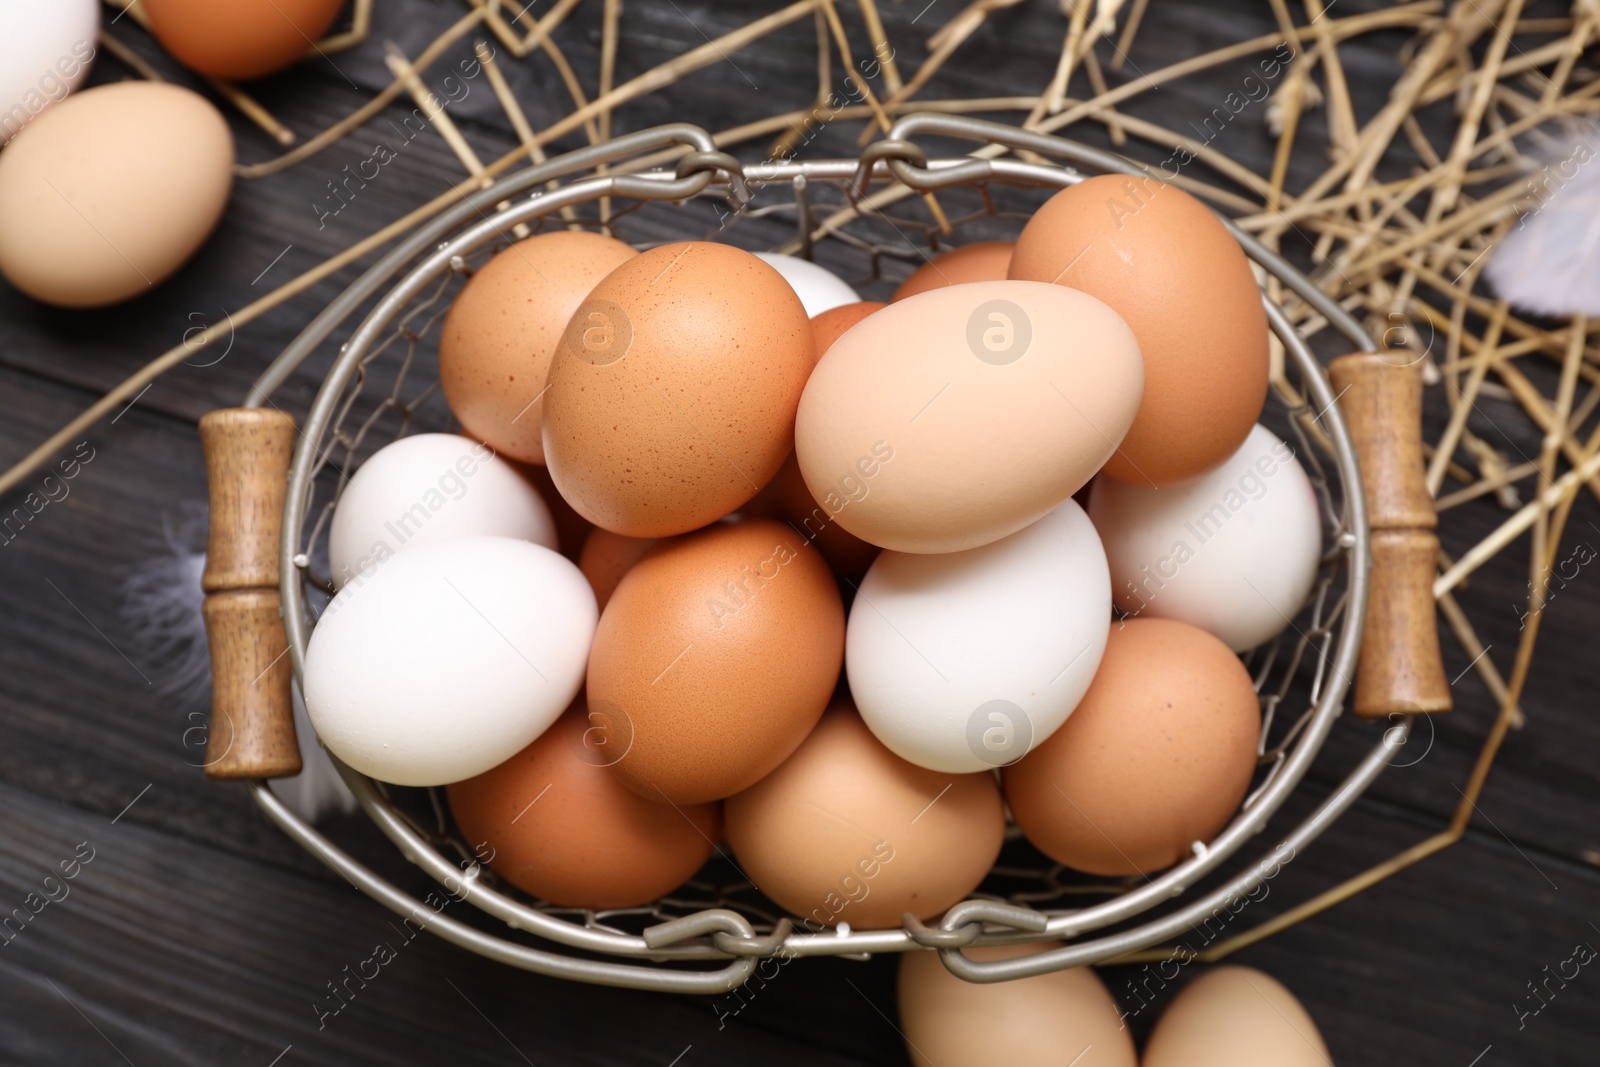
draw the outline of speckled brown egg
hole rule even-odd
[[[551,368],[545,401],[544,443],[546,459],[559,490],[583,516],[614,532],[637,537],[671,536],[705,526],[742,506],[774,475],[792,447],[795,410],[816,357],[811,326],[797,295],[777,271],[748,252],[708,242],[683,242],[650,249],[619,267],[595,287],[568,324]]]
[[[607,725],[589,716],[580,700],[532,744],[504,763],[476,777],[447,786],[448,804],[465,841],[498,875],[529,894],[558,905],[601,909],[634,906],[660,897],[686,881],[708,858],[720,831],[720,805],[710,804],[673,807],[648,802],[626,789],[609,770],[606,749],[594,739]]]
[[[580,570],[589,582],[595,594],[598,606],[603,610],[623,577],[658,540],[651,538],[632,538],[594,526],[585,541],[578,562]]]
[[[1007,278],[1015,243],[1007,241],[987,241],[968,244],[934,256],[915,270],[895,291],[891,301],[897,301],[924,291],[967,282],[1002,280]]]
[[[1269,377],[1268,329],[1260,292],[1244,252],[1210,209],[1186,192],[1153,179],[1104,174],[1057,193],[1039,209],[1021,233],[1009,270],[1010,278],[1058,283],[1091,294],[1115,310],[1133,330],[1144,360],[1144,393],[1133,425],[1104,469],[1111,476],[1138,485],[1164,485],[1188,479],[1220,464],[1240,447],[1263,409]]]
[[[720,799],[752,785],[792,754],[821,715],[836,685],[842,663],[845,618],[838,589],[824,561],[793,529],[767,519],[725,523],[657,545],[624,576],[604,610],[591,651],[587,675],[590,707],[606,711],[631,731],[631,746],[614,768],[623,781],[644,797],[681,804]]]
[[[899,927],[906,911],[928,921],[967,897],[985,877],[999,853],[1005,826],[1000,794],[991,773],[949,774],[920,768],[897,757],[876,739],[850,705],[841,702],[828,710],[804,744],[773,773],[725,803],[726,838],[741,867],[760,891],[814,930],[845,923],[856,929]]]
[[[1002,770],[1006,798],[1018,827],[1037,848],[1060,863],[1092,874],[1110,876],[1145,874],[1166,868],[1190,854],[1193,842],[1208,842],[1234,815],[1252,780],[1261,721],[1257,696],[1247,670],[1222,641],[1197,627],[1171,619],[1137,618],[1112,624],[1106,649],[1090,688],[1064,725],[1024,758]]]
[[[149,19],[151,32],[175,59],[199,73],[232,80],[256,78],[282,69],[308,53],[314,54],[314,43],[329,30],[345,0],[144,0],[140,5]]]
[[[453,302],[441,332],[438,356],[441,388],[464,430],[508,457],[530,463],[544,463],[542,439],[543,396],[554,351],[573,313],[595,285],[615,268],[637,254],[633,248],[611,237],[584,231],[557,230],[523,239],[495,255],[474,274]]]

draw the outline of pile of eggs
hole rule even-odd
[[[1099,176],[1054,194],[1012,242],[975,243],[930,259],[885,304],[862,301],[846,282],[808,261],[698,241],[637,250],[600,233],[560,230],[518,240],[477,269],[451,306],[438,343],[441,388],[463,432],[409,436],[377,451],[354,472],[333,513],[327,551],[337,591],[313,630],[304,665],[305,705],[325,746],[356,771],[399,786],[444,786],[461,837],[506,882],[550,904],[603,910],[643,904],[682,885],[723,842],[745,876],[808,929],[900,927],[906,914],[930,921],[974,891],[996,862],[1009,819],[1052,861],[1095,876],[1144,876],[1180,861],[1229,822],[1253,781],[1262,726],[1256,690],[1238,655],[1284,630],[1312,591],[1322,552],[1318,499],[1288,445],[1257,424],[1269,384],[1268,330],[1259,287],[1243,252],[1210,210],[1176,187]]]

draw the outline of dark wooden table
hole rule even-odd
[[[0,946],[0,1060],[8,1064],[587,1064],[904,1063],[893,998],[894,961],[811,961],[787,969],[722,1026],[710,1001],[573,986],[516,971],[420,937],[320,1030],[312,1002],[390,933],[389,915],[268,826],[240,787],[207,783],[185,738],[196,706],[159,695],[165,664],[146,659],[121,616],[122,585],[206,492],[194,421],[208,409],[236,404],[257,372],[357,270],[351,267],[239,331],[219,362],[220,347],[162,379],[128,409],[85,435],[94,459],[0,554],[0,914],[22,906],[65,861],[81,861],[69,890]],[[1278,975],[1306,1002],[1340,1065],[1594,1064],[1600,1031],[1600,974],[1542,984],[1583,943],[1600,946],[1600,718],[1595,715],[1597,599],[1586,570],[1546,607],[1544,639],[1524,701],[1529,723],[1510,737],[1464,841],[1435,858],[1235,958]],[[341,168],[368,156],[375,133],[364,132],[282,175],[238,185],[220,231],[182,273],[133,303],[97,312],[44,309],[0,285],[0,462],[9,463],[145,360],[444,190],[463,173],[438,137],[421,136],[323,227],[316,208]],[[1470,672],[1457,687],[1458,711],[1419,732],[1414,765],[1389,771],[1347,817],[1281,875],[1239,923],[1241,930],[1444,828],[1495,708]],[[807,103],[816,89],[812,24],[807,20],[618,113],[619,131],[683,118],[715,129]],[[372,39],[364,47],[263,83],[259,94],[291,127],[306,132],[346,113],[386,80],[380,42],[391,38],[412,55],[465,8],[454,0],[380,0]],[[988,96],[1040,91],[1052,72],[1064,25],[1053,4],[1039,0],[993,18],[942,73],[930,95]],[[1131,59],[1141,71],[1272,29],[1269,7],[1212,0],[1155,0]],[[776,5],[638,0],[626,11],[618,79],[634,75]],[[1508,667],[1526,591],[1521,544],[1458,592],[1497,662]],[[1145,94],[1129,112],[1180,127],[1203,119],[1249,68],[1238,64]],[[1360,118],[1374,113],[1397,72],[1398,36],[1367,38],[1342,50]],[[948,0],[918,22],[927,0],[879,0],[903,67],[914,70],[927,33],[959,8]],[[1383,728],[1343,722],[1289,817],[1307,809]],[[486,159],[515,143],[486,88],[477,88],[451,110]],[[540,127],[567,110],[548,61],[507,64],[517,91]],[[1497,444],[1536,455],[1537,436],[1514,410],[1489,397],[1473,428]],[[600,4],[584,4],[560,35],[586,85],[594,85]],[[1264,174],[1271,147],[1258,115],[1230,125],[1213,145]],[[1450,515],[1444,547],[1460,553],[1505,515],[1486,499]],[[354,816],[329,831],[358,854],[395,862],[376,833]],[[807,154],[848,154],[858,125],[824,125]],[[313,366],[287,384],[278,403],[303,414],[317,383]],[[1567,540],[1600,543],[1593,499],[1580,498]],[[253,162],[274,152],[262,134],[235,117],[241,158]],[[117,35],[176,75],[139,32],[123,23]],[[1131,1008],[1135,968],[1104,973]],[[1319,161],[1302,154],[1288,184],[1303,187]],[[1464,672],[1470,657],[1446,639],[1448,674]],[[118,64],[102,57],[94,81],[125,76]],[[1083,123],[1070,134],[1103,144],[1101,128]],[[1320,111],[1307,117],[1307,143],[1323,136]],[[1133,1018],[1142,1035],[1156,1011]]]

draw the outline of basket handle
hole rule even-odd
[[[281,610],[279,583],[279,540],[290,456],[297,432],[293,418],[270,407],[212,410],[199,423],[209,485],[210,519],[207,559],[201,582],[206,594],[203,608],[213,671],[213,698],[205,767],[208,777],[219,780],[285,777],[300,773],[301,759],[294,726],[291,689],[292,674]]]
[[[1443,669],[1432,588],[1438,560],[1437,515],[1425,482],[1421,431],[1422,371],[1415,355],[1400,349],[1346,355],[1332,361],[1328,369],[1358,455],[1371,534],[1371,581],[1354,693],[1355,714],[1374,719],[1394,714],[1435,713],[1451,710],[1452,698]]]

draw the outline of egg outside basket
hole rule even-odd
[[[1354,671],[1368,599],[1369,530],[1356,453],[1327,376],[1282,309],[1264,296],[1270,325],[1283,347],[1283,370],[1265,416],[1292,439],[1318,494],[1325,523],[1325,555],[1311,601],[1283,637],[1247,656],[1263,710],[1258,774],[1243,808],[1225,829],[1174,868],[1137,882],[1098,886],[1048,864],[1012,832],[999,866],[977,893],[930,927],[908,917],[902,929],[801,931],[747,887],[691,884],[672,897],[641,908],[601,913],[551,907],[502,886],[450,832],[438,791],[394,790],[339,765],[344,779],[378,829],[457,901],[471,902],[483,915],[440,912],[354,859],[293,813],[257,777],[249,785],[263,812],[288,835],[379,903],[453,943],[515,967],[590,983],[687,993],[723,993],[747,982],[763,959],[938,950],[950,971],[971,982],[1001,981],[1110,959],[1180,936],[1255,891],[1339,817],[1386,766],[1410,733],[1410,718],[1397,716],[1321,801],[1301,798],[1308,813],[1252,861],[1239,856],[1298,787],[1340,716]],[[282,519],[280,561],[282,611],[294,675],[301,678],[307,639],[331,585],[320,575],[331,508],[359,459],[400,434],[450,425],[430,364],[437,324],[471,268],[510,242],[513,227],[605,226],[639,246],[680,238],[684,213],[703,222],[704,236],[815,257],[877,296],[942,239],[945,218],[960,241],[1014,236],[1028,212],[1052,192],[1096,173],[1146,174],[1145,169],[1110,153],[988,122],[923,114],[907,116],[857,160],[739,164],[694,125],[665,125],[574,152],[516,174],[425,223],[329,304],[264,373],[245,405],[261,408],[301,365],[328,358],[328,339],[358,312],[364,316],[333,358],[293,452]],[[1360,351],[1375,348],[1358,323],[1282,259],[1228,224],[1249,257]],[[965,946],[1047,940],[1066,941],[1065,947],[1010,960],[979,962],[963,954]],[[919,139],[983,142],[975,154],[932,156]],[[660,225],[662,212],[680,212],[670,233]],[[998,159],[1002,146],[1036,161]],[[675,170],[645,168],[676,159]]]

